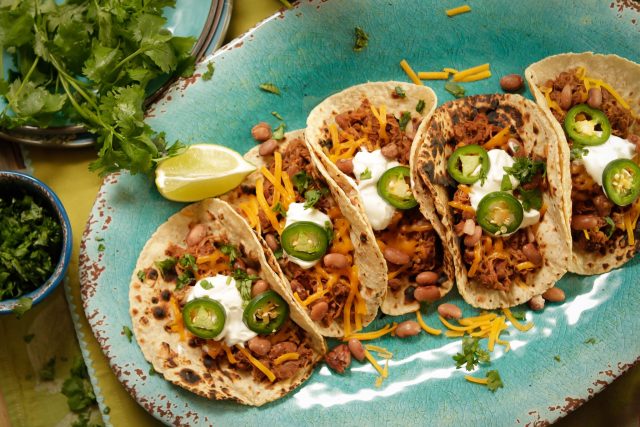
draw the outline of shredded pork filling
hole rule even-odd
[[[611,245],[627,235],[625,223],[625,215],[629,214],[633,205],[622,207],[614,205],[606,196],[601,186],[596,183],[587,172],[580,159],[571,158],[570,169],[572,184],[572,218],[580,217],[581,221],[587,221],[596,226],[586,229],[576,229],[572,220],[572,238],[575,246],[584,251],[605,254]],[[576,105],[586,103],[588,98],[588,93],[584,81],[580,76],[578,69],[573,69],[560,73],[556,79],[547,81],[543,87],[544,91],[548,92],[548,97],[556,103],[551,110],[556,119],[562,124],[567,112]],[[640,147],[640,125],[629,110],[623,108],[611,93],[606,88],[601,88],[602,98],[602,103],[599,108],[607,117],[611,125],[612,134],[629,140]],[[571,89],[571,102],[567,109],[560,108],[562,91],[568,84]],[[570,149],[574,146],[573,140],[567,138]],[[612,228],[609,221],[613,221],[614,227]]]
[[[220,247],[228,242],[215,241],[214,236],[208,235],[196,243],[185,247],[173,244],[165,250],[165,256],[179,259],[186,254],[194,256],[198,269],[192,282],[185,286],[172,292],[163,291],[155,300],[177,305],[178,313],[170,309],[162,311],[172,313],[165,325],[165,331],[178,333],[177,325],[182,323],[181,313],[191,289],[197,279],[218,274],[231,276],[234,270],[251,268],[260,276],[258,261],[248,259],[244,253],[231,265],[229,257],[220,251]],[[252,340],[262,339],[260,348],[245,344],[244,348],[259,362],[272,372],[278,381],[293,377],[300,369],[311,364],[313,355],[310,340],[306,332],[288,319],[280,330],[270,335],[260,335]],[[202,349],[202,363],[209,370],[215,370],[224,367],[232,366],[241,371],[251,371],[254,380],[268,382],[267,376],[251,362],[247,358],[236,346],[230,348],[220,341],[199,338],[185,329],[187,343],[190,347]],[[164,274],[164,279],[170,282],[175,281],[178,276],[186,270],[178,262],[171,270],[159,273],[154,266],[145,271],[146,278],[156,280],[160,274]],[[275,364],[276,359],[286,353],[297,353],[297,360],[289,360]],[[258,352],[254,351],[252,347],[257,348]]]

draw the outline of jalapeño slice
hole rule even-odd
[[[626,159],[619,159],[608,163],[603,172],[602,180],[604,189],[607,196],[612,202],[619,206],[627,206],[636,200],[640,194],[640,167],[630,160]]]
[[[574,143],[584,146],[593,146],[600,145],[607,141],[611,134],[611,126],[609,120],[603,112],[592,108],[585,104],[579,104],[570,109],[565,117],[564,126],[568,136]],[[578,120],[583,118],[585,120]]]
[[[396,166],[383,173],[377,183],[377,190],[379,195],[390,204],[395,207],[403,210],[410,209],[417,206],[417,202],[411,190],[410,181],[410,168],[406,166]]]
[[[512,233],[516,231],[522,222],[524,213],[521,203],[512,195],[506,192],[496,191],[488,194],[481,199],[476,214],[476,219],[479,225],[487,232],[494,235],[503,235]]]
[[[186,327],[189,331],[200,338],[209,339],[216,337],[221,333],[224,327],[226,319],[226,313],[224,308],[218,301],[205,297],[203,298],[197,298],[190,301],[185,305],[182,311],[183,320]]]
[[[244,310],[243,315],[244,322],[249,329],[259,334],[270,334],[280,329],[288,317],[289,313],[289,308],[287,303],[274,290],[270,290],[258,295],[250,301]]]
[[[488,173],[490,166],[490,160],[486,150],[478,145],[466,145],[455,150],[449,158],[447,164],[447,169],[449,174],[453,179],[462,184],[473,184]]]
[[[285,228],[281,236],[281,244],[284,250],[287,254],[299,259],[306,261],[313,261],[322,257],[327,251],[329,241],[327,233],[325,229],[317,224],[309,221],[302,221],[293,223]]]

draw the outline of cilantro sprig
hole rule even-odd
[[[456,363],[456,368],[458,369],[465,365],[466,371],[471,371],[480,363],[488,363],[490,360],[490,356],[487,351],[480,347],[479,340],[477,337],[473,337],[465,336],[462,341],[462,352],[453,356],[453,358]]]
[[[8,2],[0,3],[0,27],[9,31],[0,31],[0,46],[13,57],[17,69],[6,79],[0,77],[0,93],[7,101],[7,106],[0,114],[0,127],[9,129],[25,125],[45,127],[55,124],[55,119],[61,117],[84,125],[96,138],[98,158],[90,164],[90,170],[105,174],[124,169],[136,173],[150,173],[160,159],[179,153],[184,146],[177,141],[169,145],[163,133],[157,133],[144,122],[144,108],[150,81],[168,76],[189,76],[193,73],[195,59],[190,53],[195,40],[190,37],[176,37],[164,28],[167,21],[162,15],[164,7],[175,7],[175,0],[153,0],[142,3],[128,0],[115,2]]]

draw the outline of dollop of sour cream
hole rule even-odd
[[[611,135],[605,143],[595,146],[586,147],[587,153],[583,156],[581,161],[584,165],[587,172],[595,182],[602,186],[602,179],[603,171],[610,162],[619,159],[632,159],[636,152],[635,145],[627,140],[614,135]]]
[[[314,223],[324,228],[329,224],[331,226],[331,220],[326,214],[314,208],[305,208],[303,203],[291,203],[288,208],[286,215],[285,228],[294,223],[299,222],[306,221]],[[319,260],[309,261],[302,260],[290,255],[284,251],[284,252],[289,260],[294,263],[305,269],[309,269],[319,262]]]
[[[216,276],[203,278],[195,283],[187,297],[187,302],[194,299],[207,297],[217,301],[224,307],[226,314],[226,321],[223,329],[221,333],[212,339],[217,341],[224,340],[225,344],[230,347],[237,344],[244,345],[244,343],[257,335],[254,331],[250,330],[245,324],[243,320],[243,300],[236,286],[236,282],[232,277],[218,274]],[[209,285],[201,286],[207,281]]]
[[[401,165],[396,161],[391,161],[384,157],[379,149],[372,152],[363,149],[353,157],[353,172],[357,180],[357,188],[364,206],[365,213],[374,230],[383,230],[389,225],[396,209],[378,194],[377,187],[377,183],[382,175],[389,169]],[[365,177],[361,177],[364,173]],[[367,177],[370,173],[370,178]]]
[[[480,179],[471,185],[470,200],[472,207],[477,210],[479,204],[483,197],[492,192],[500,191],[503,177],[506,173],[504,167],[512,167],[515,162],[511,156],[503,150],[497,149],[493,149],[488,151],[490,166],[485,182],[482,185]],[[535,224],[540,221],[540,212],[534,208],[523,212],[523,219],[518,229],[522,229]],[[519,185],[519,181],[511,175],[507,175],[514,189]],[[509,193],[513,195],[513,191],[505,191]]]

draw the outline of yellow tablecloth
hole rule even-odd
[[[68,411],[65,398],[60,392],[62,381],[67,377],[71,361],[80,353],[66,300],[61,286],[52,297],[32,310],[21,321],[10,315],[0,318],[0,414],[0,427],[4,427],[2,413],[2,394],[6,403],[10,420],[14,427],[28,427],[70,425],[76,417]],[[62,200],[69,214],[74,234],[73,245],[74,255],[69,270],[69,281],[81,330],[90,353],[90,363],[96,373],[98,391],[104,398],[104,403],[110,408],[109,419],[114,426],[151,426],[160,424],[134,401],[116,379],[90,330],[80,304],[78,273],[78,250],[84,228],[101,182],[97,176],[88,171],[87,165],[96,156],[93,149],[69,151],[29,148],[29,152],[36,176],[52,187]],[[626,426],[640,425],[640,366],[636,366],[592,400],[559,422],[559,426],[611,425]],[[235,0],[227,41],[233,39],[282,6],[277,0]],[[52,382],[42,382],[37,379],[40,366],[56,356],[56,379]],[[28,345],[22,337],[35,333],[33,340]]]

